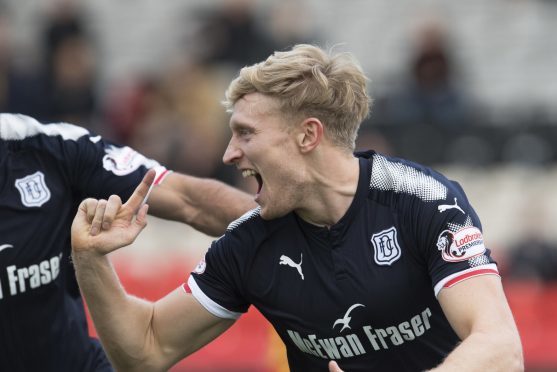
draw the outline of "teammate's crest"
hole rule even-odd
[[[40,207],[50,199],[51,195],[50,191],[46,184],[44,174],[38,171],[33,174],[27,176],[16,180],[15,185],[20,194],[22,204],[28,207]]]
[[[371,239],[374,249],[374,259],[377,264],[383,266],[390,265],[399,259],[401,255],[401,249],[398,243],[397,236],[397,231],[395,226],[372,235]]]

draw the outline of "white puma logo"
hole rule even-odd
[[[454,200],[454,204],[452,205],[447,204],[441,205],[438,206],[438,211],[441,213],[449,209],[457,209],[464,214],[466,213],[458,206],[457,202],[457,198],[455,196]]]
[[[303,280],[304,280],[304,276],[302,270],[302,266],[301,268],[302,262],[303,254],[301,254],[300,264],[295,263],[292,259],[285,255],[281,255],[279,265],[287,265],[291,267],[296,268],[302,279]]]
[[[348,309],[343,318],[338,319],[334,322],[333,326],[333,330],[337,324],[341,324],[344,326],[340,329],[339,333],[343,331],[344,329],[349,328],[351,329],[349,322],[351,321],[351,317],[349,316],[352,310],[356,308],[357,307],[365,307],[365,305],[361,304],[354,304]]]
[[[5,250],[3,249],[13,248],[13,245],[9,244],[2,244],[4,245],[0,245],[0,251]]]

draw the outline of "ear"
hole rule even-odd
[[[316,118],[312,117],[310,118],[306,118],[300,125],[300,131],[296,137],[298,145],[302,153],[307,153],[311,151],[319,145],[323,138],[324,132],[324,127],[322,122]]]

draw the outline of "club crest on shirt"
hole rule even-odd
[[[463,261],[482,254],[486,251],[483,240],[483,236],[480,230],[473,226],[467,226],[455,232],[447,230],[442,231],[438,238],[436,245],[438,250],[442,252],[442,258],[446,261],[453,262]]]
[[[20,194],[22,204],[27,207],[40,207],[50,199],[51,195],[50,191],[46,184],[44,174],[38,170],[37,172],[22,178],[15,180],[15,185]]]
[[[391,265],[401,257],[401,249],[397,239],[397,230],[393,225],[392,227],[372,235],[371,239],[374,249],[374,259],[377,264],[382,266]]]

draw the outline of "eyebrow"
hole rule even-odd
[[[232,130],[236,130],[245,129],[253,130],[253,126],[242,122],[235,121],[231,121],[229,126]]]

